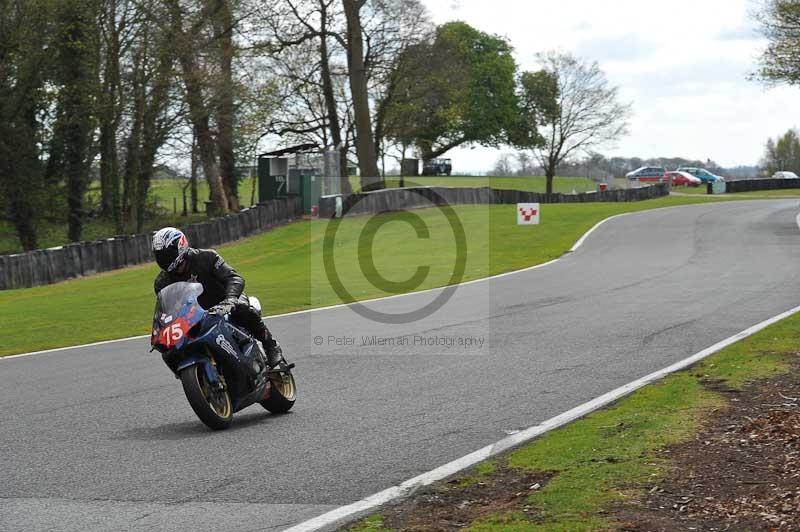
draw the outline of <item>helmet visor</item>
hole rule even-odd
[[[169,246],[164,249],[154,251],[155,258],[158,265],[163,271],[169,271],[170,266],[174,263],[178,256],[179,252],[176,246]]]

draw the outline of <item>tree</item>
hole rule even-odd
[[[333,8],[332,1],[324,0],[319,0],[320,16],[319,50],[320,56],[320,72],[322,84],[322,90],[327,111],[327,121],[331,136],[332,147],[339,152],[339,166],[340,188],[342,193],[349,194],[352,190],[347,170],[347,146],[342,136],[342,130],[331,67],[331,55],[328,44],[329,38],[330,12]]]
[[[537,56],[542,66],[541,71],[522,73],[521,85],[524,115],[539,127],[544,143],[534,149],[534,153],[545,172],[548,194],[553,193],[553,179],[559,165],[573,156],[613,142],[627,132],[627,121],[631,113],[631,105],[618,102],[618,88],[610,86],[603,72],[597,63],[578,59],[569,54],[551,52]]]
[[[530,130],[521,132],[519,99],[515,91],[516,66],[510,44],[502,38],[484,33],[462,22],[451,22],[438,27],[432,40],[408,48],[398,60],[396,96],[387,112],[386,135],[402,142],[411,138],[418,149],[423,160],[435,158],[456,147],[466,144],[497,146],[504,143],[527,145],[535,139]]]
[[[119,4],[117,0],[108,0],[103,7],[100,21],[102,68],[102,80],[98,98],[98,120],[100,127],[100,151],[101,215],[112,218],[116,223],[117,229],[121,229],[119,187],[119,165],[117,145],[117,136],[121,114],[117,104],[121,78],[120,59],[122,26],[125,17],[119,15]],[[122,25],[119,21],[122,17]]]
[[[368,87],[368,76],[365,62],[361,12],[366,0],[342,0],[347,23],[347,31],[346,35],[348,67],[356,134],[356,149],[358,158],[362,191],[381,187],[377,162],[377,154],[373,136]]]
[[[796,173],[800,173],[800,137],[796,129],[789,129],[785,134],[775,139],[769,139],[766,144],[765,149],[765,154],[762,160],[761,165],[766,171],[769,176],[778,171],[791,171]]]
[[[96,0],[64,0],[59,13],[58,58],[58,80],[62,85],[58,103],[60,126],[63,136],[63,162],[67,188],[68,220],[68,238],[72,241],[80,241],[85,217],[84,202],[89,182],[89,171],[92,158],[97,72],[98,27],[95,15],[97,4]]]
[[[344,53],[346,44],[340,24],[343,13],[339,0],[273,0],[265,17],[268,28],[268,44],[260,46],[272,56],[274,75],[286,81],[278,88],[282,105],[270,118],[266,126],[269,132],[298,143],[315,143],[325,148],[332,147],[339,152],[339,174],[341,190],[345,193],[352,192],[346,168],[349,148],[346,119],[347,111],[342,109],[342,104],[349,104],[340,95],[343,91],[344,77],[340,71],[347,71],[336,64],[336,58]]]
[[[767,82],[795,85],[800,84],[800,4],[795,0],[766,0],[761,9],[755,16],[768,43],[760,58],[760,68],[756,76]]]
[[[265,52],[267,68],[272,76],[282,81],[278,87],[281,105],[267,122],[266,130],[281,137],[284,143],[312,143],[324,148],[338,147],[341,162],[340,169],[342,190],[346,192],[350,186],[346,173],[347,159],[354,144],[356,115],[353,99],[348,53],[348,27],[343,2],[339,0],[270,0],[263,21],[266,29],[262,42],[255,43],[254,49]],[[419,42],[430,25],[423,5],[417,0],[367,0],[359,2],[358,9],[369,115],[372,125],[376,158],[384,155],[384,130],[385,104],[390,101],[393,87],[391,74],[399,53],[412,43]]]
[[[217,126],[217,149],[219,156],[219,165],[223,186],[230,210],[240,211],[238,192],[239,178],[234,151],[234,125],[236,110],[235,100],[236,90],[234,80],[233,63],[237,53],[237,47],[232,36],[237,26],[230,0],[206,0],[208,14],[213,30],[213,45],[217,56],[218,78],[214,85],[215,107],[215,115]]]
[[[404,144],[386,136],[387,117],[389,109],[395,100],[403,97],[398,91],[402,78],[414,72],[399,71],[399,63],[405,52],[417,46],[421,43],[431,41],[435,33],[435,26],[430,20],[425,6],[418,0],[370,0],[365,4],[362,16],[365,45],[365,61],[368,71],[370,100],[375,102],[373,118],[375,146],[384,172],[386,153],[388,149],[399,144],[402,152]]]
[[[505,153],[499,156],[492,169],[489,175],[496,176],[501,176],[505,177],[512,176],[514,172],[513,165],[513,159],[511,154]]]
[[[211,128],[211,113],[204,89],[205,71],[200,65],[196,35],[204,22],[204,18],[195,18],[187,29],[184,19],[184,12],[178,0],[163,0],[165,6],[174,47],[181,67],[186,99],[189,109],[189,115],[196,135],[199,151],[199,155],[204,174],[209,185],[213,214],[226,214],[229,209],[229,203],[225,191],[216,156],[216,145]]]
[[[41,216],[45,185],[41,160],[41,116],[49,106],[46,89],[47,76],[52,60],[49,50],[54,33],[50,3],[39,0],[0,0],[0,79],[0,215],[9,218],[24,250],[36,249],[38,243],[37,224]]]
[[[534,164],[533,159],[529,153],[525,151],[520,151],[515,154],[517,162],[518,169],[517,174],[520,176],[532,176],[537,174],[533,173],[536,171]]]
[[[124,179],[126,184],[124,204],[137,232],[142,230],[145,221],[147,200],[157,155],[175,125],[182,118],[182,112],[169,113],[170,102],[179,98],[171,90],[173,86],[175,58],[170,46],[170,33],[160,29],[153,21],[142,24],[141,33],[133,49],[133,60],[130,70],[130,92],[132,123],[126,144]]]

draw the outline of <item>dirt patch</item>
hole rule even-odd
[[[623,524],[622,529],[634,531],[720,530],[800,530],[800,364],[790,374],[749,385],[740,391],[725,390],[718,382],[708,382],[710,388],[723,393],[729,402],[728,408],[715,413],[693,441],[663,449],[658,455],[669,462],[670,470],[666,477],[648,488],[645,496],[615,508],[609,517]]]
[[[411,497],[395,505],[384,508],[381,512],[385,527],[406,532],[441,531],[461,530],[482,517],[492,514],[518,512],[534,516],[536,510],[528,504],[528,497],[546,484],[549,476],[542,473],[511,470],[504,466],[499,465],[495,471],[477,479],[461,476],[425,489],[416,493]]]

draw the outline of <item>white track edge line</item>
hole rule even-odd
[[[518,274],[542,268],[560,261],[569,253],[576,251],[594,231],[610,220],[632,213],[620,213],[601,220],[580,237],[578,241],[571,247],[569,251],[560,257],[547,262],[517,270],[512,271],[450,285],[371,299],[360,300],[356,303],[364,303],[380,301],[423,294],[434,291],[440,291],[450,287],[458,287]],[[30,356],[77,349],[113,343],[147,338],[151,336],[147,334],[123,338],[101,341],[85,344],[55,348],[5,356],[0,356],[0,361]],[[262,319],[273,319],[336,309],[346,307],[355,303],[343,303],[334,305],[319,307],[286,313],[266,316]]]
[[[333,510],[289,528],[284,532],[312,532],[321,530],[353,520],[387,503],[411,494],[416,489],[451,476],[484,460],[534,439],[543,434],[576,420],[674,372],[684,369],[719,351],[728,346],[752,335],[777,322],[800,312],[800,305],[750,327],[674,364],[628,383],[543,422],[507,437],[437,468],[351,504]]]

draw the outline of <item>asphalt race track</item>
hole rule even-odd
[[[256,406],[239,413],[229,431],[211,433],[196,419],[173,376],[142,339],[0,361],[0,530],[279,530],[406,480],[560,413],[627,382],[682,359],[752,325],[800,304],[800,232],[795,220],[800,208],[797,200],[735,202],[664,209],[619,217],[599,227],[577,251],[546,267],[459,287],[441,310],[422,321],[405,325],[375,323],[344,307],[269,320],[294,362],[301,394],[293,414],[275,417]],[[439,295],[436,291],[370,303],[370,309],[391,313],[414,311]],[[362,336],[389,339],[382,345],[362,346]]]

